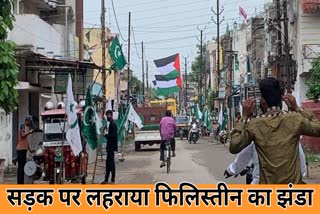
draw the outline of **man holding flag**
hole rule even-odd
[[[114,184],[115,182],[115,176],[116,170],[115,165],[114,152],[118,151],[118,129],[116,124],[114,120],[113,119],[113,111],[111,110],[106,111],[107,120],[109,123],[109,127],[104,129],[104,135],[107,140],[107,152],[106,169],[106,173],[104,182],[101,183],[106,185],[109,181],[110,173],[111,175],[111,183]]]

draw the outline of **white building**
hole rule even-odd
[[[16,19],[13,30],[9,34],[8,39],[16,42],[16,56],[19,69],[18,80],[20,84],[16,87],[18,91],[18,110],[12,114],[6,115],[0,110],[0,157],[6,159],[5,165],[12,164],[12,159],[16,159],[16,147],[18,139],[18,130],[19,124],[24,123],[25,116],[30,114],[40,120],[36,125],[41,129],[41,124],[40,115],[46,102],[52,99],[55,100],[56,96],[51,96],[52,92],[54,80],[54,75],[50,74],[43,74],[39,72],[41,65],[36,62],[38,58],[59,59],[79,60],[79,40],[76,36],[76,23],[75,18],[76,4],[76,0],[70,0],[62,1],[63,5],[68,5],[68,7],[63,6],[52,3],[47,0],[14,0],[14,7],[13,11]],[[68,10],[66,19],[66,7]]]
[[[311,60],[315,58],[319,58],[320,54],[320,1],[313,1],[312,3],[308,3],[311,1],[301,0],[290,0],[288,6],[289,12],[290,34],[290,44],[292,48],[291,52],[292,52],[295,57],[297,61],[298,72],[297,79],[295,86],[294,94],[299,104],[307,99],[306,95],[308,87],[306,83],[310,77],[309,71],[311,67],[310,64]]]

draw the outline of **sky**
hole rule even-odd
[[[141,42],[144,42],[145,59],[148,60],[149,70],[149,84],[151,84],[155,74],[159,74],[152,60],[163,58],[178,53],[180,54],[181,67],[183,69],[184,57],[187,57],[187,69],[190,73],[192,61],[197,54],[197,50],[196,45],[199,44],[200,34],[198,28],[203,30],[204,40],[209,41],[216,36],[216,25],[212,20],[212,16],[217,17],[213,14],[212,9],[216,10],[216,0],[105,0],[106,10],[106,26],[111,29],[111,33],[121,33],[120,39],[126,59],[128,46],[128,22],[129,12],[131,12],[131,23],[132,27],[131,36],[130,54],[131,68],[134,72],[135,76],[142,80],[142,75]],[[231,29],[235,20],[238,23],[242,23],[245,19],[239,15],[239,5],[247,12],[249,18],[263,11],[263,6],[266,0],[220,0],[220,9],[225,9],[220,16],[225,18],[219,29],[224,32],[228,23]],[[101,26],[100,18],[101,10],[101,0],[84,0],[84,24],[86,28],[97,27]]]

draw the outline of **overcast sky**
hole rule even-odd
[[[200,33],[197,26],[201,29],[205,29],[204,34],[206,40],[210,40],[216,36],[216,26],[211,19],[213,15],[211,8],[216,9],[216,0],[113,0],[115,12],[123,39],[120,36],[120,41],[123,46],[123,50],[127,57],[127,51],[128,43],[123,40],[128,40],[128,13],[131,12],[131,23],[133,27],[133,33],[131,35],[131,67],[137,77],[142,80],[141,67],[141,41],[144,41],[145,49],[145,57],[149,62],[149,85],[158,72],[153,62],[153,60],[169,56],[179,52],[182,67],[183,57],[189,56],[188,61],[188,71],[197,52],[196,43],[197,45]],[[239,14],[239,6],[243,7],[250,18],[263,10],[263,6],[266,0],[220,0],[220,5],[224,7],[224,11],[221,16],[225,16],[225,20],[221,25],[221,32],[226,30],[227,22],[231,28],[235,20],[240,24],[244,20]],[[84,7],[85,13],[84,17],[85,27],[101,26],[100,19],[101,0],[84,0]],[[106,25],[115,33],[120,33],[117,26],[111,0],[105,0],[106,8]]]

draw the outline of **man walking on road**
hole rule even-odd
[[[117,130],[117,126],[113,119],[113,112],[109,109],[106,113],[107,119],[109,123],[109,127],[105,127],[104,131],[104,135],[107,140],[107,148],[106,146],[107,152],[106,169],[106,173],[104,182],[101,184],[105,184],[109,182],[109,178],[111,173],[111,181],[110,183],[114,184],[115,182],[115,178],[116,172],[114,154],[115,151],[118,151],[118,145]]]
[[[273,78],[268,78],[261,81],[259,85],[260,91],[262,96],[261,101],[266,103],[268,107],[267,113],[261,117],[247,121],[253,114],[255,106],[254,99],[245,100],[243,107],[243,115],[231,133],[231,141],[229,149],[232,154],[236,154],[240,152],[254,141],[258,155],[260,164],[260,184],[286,184],[290,183],[297,184],[303,184],[302,180],[301,165],[299,157],[299,141],[301,135],[314,136],[320,137],[320,124],[314,123],[302,116],[304,110],[298,108],[294,99],[289,109],[294,109],[294,112],[285,113],[281,110],[283,97],[281,91],[281,86],[279,81]],[[293,100],[293,95],[285,95],[284,100]]]
[[[172,153],[173,151],[172,157],[174,157],[176,156],[175,151],[175,139],[176,127],[176,123],[172,116],[172,115],[171,111],[167,110],[166,112],[166,116],[162,118],[161,122],[160,123],[160,133],[162,141],[160,147],[160,159],[162,162],[160,166],[161,168],[165,166],[164,155],[165,145],[165,141],[171,140],[171,145]]]

